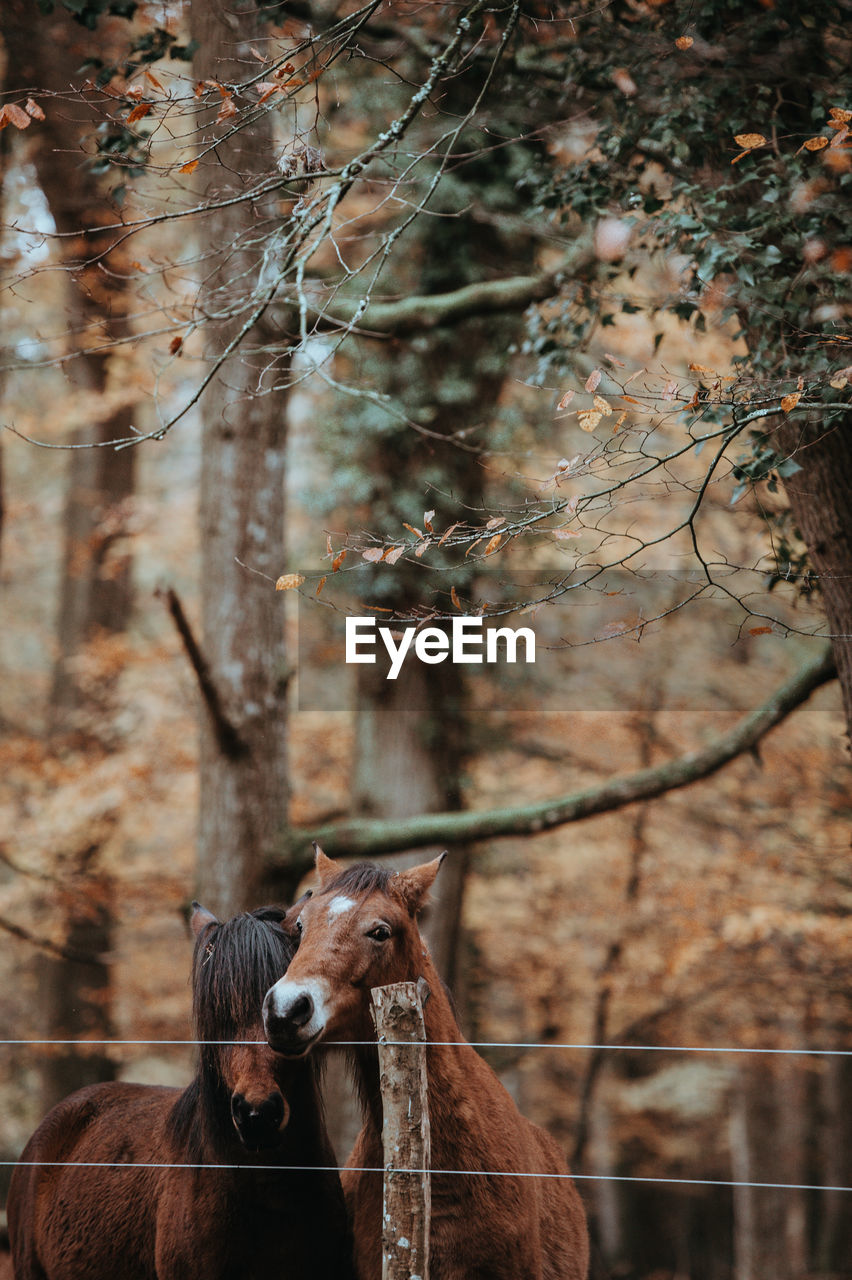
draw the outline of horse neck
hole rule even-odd
[[[431,1115],[451,1117],[456,1099],[464,1089],[471,1058],[481,1062],[464,1039],[456,1020],[449,995],[426,949],[417,967],[420,971],[413,980],[423,977],[428,985],[429,993],[424,1005],[426,1039],[430,1046],[427,1050],[427,1074]],[[380,1137],[382,1129],[382,1104],[377,1049],[372,1045],[351,1049],[351,1059],[367,1125]]]

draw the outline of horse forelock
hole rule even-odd
[[[278,908],[265,907],[212,925],[201,933],[196,942],[193,961],[193,1013],[197,1038],[204,1042],[231,1038],[259,1024],[264,995],[285,972],[295,952],[294,944],[280,925],[286,912]]]
[[[359,897],[364,897],[373,892],[388,893],[396,872],[370,863],[362,862],[349,867],[338,873],[331,881],[324,885],[319,896],[352,895]]]

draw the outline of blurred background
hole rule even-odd
[[[266,901],[289,901],[310,881],[311,838],[336,857],[380,857],[399,867],[450,849],[425,927],[463,1023],[524,1113],[556,1136],[576,1173],[602,1257],[613,1276],[681,1280],[830,1280],[852,1267],[852,1077],[848,734],[852,702],[852,459],[849,426],[848,5],[650,3],[514,6],[121,4],[97,0],[39,8],[3,6],[2,626],[0,701],[0,1182],[47,1108],[92,1079],[185,1084],[194,1056],[189,1039],[189,903],[195,896],[221,917]],[[398,628],[471,615],[536,632],[536,663],[463,666],[346,667],[342,625],[351,613]],[[342,1163],[358,1126],[342,1070],[329,1062],[328,1109]],[[406,838],[406,818],[445,815],[430,845]]]

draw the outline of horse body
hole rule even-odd
[[[260,911],[220,925],[207,915],[193,921],[198,934],[194,965],[195,1036],[204,1043],[198,1073],[186,1090],[120,1083],[96,1084],[71,1095],[50,1112],[28,1143],[13,1174],[7,1207],[16,1280],[223,1280],[299,1280],[308,1276],[348,1279],[353,1275],[344,1203],[332,1149],[325,1131],[315,1075],[309,1064],[285,1061],[261,1043],[260,1004],[269,979],[284,972],[293,950],[280,927],[281,912]]]
[[[366,1041],[376,1038],[369,1015],[371,987],[424,977],[431,991],[424,1010],[428,1047],[426,1054],[433,1177],[431,1183],[430,1267],[433,1280],[585,1280],[588,1266],[588,1240],[583,1207],[558,1148],[546,1133],[523,1118],[493,1072],[462,1037],[448,997],[419,934],[414,917],[438,870],[439,860],[396,876],[362,865],[340,873],[334,863],[318,852],[321,892],[299,910],[300,946],[286,976],[271,989],[264,1003],[264,1020],[270,1044],[286,1054],[305,1054],[317,1040]],[[358,1171],[382,1168],[382,1111],[376,1050],[367,1046],[354,1051],[355,1073],[364,1104],[364,1124],[342,1179],[352,1222],[358,1280],[380,1280],[381,1270],[382,1174]],[[468,1170],[473,1174],[441,1173],[437,1170]],[[552,1177],[510,1176],[551,1173]]]

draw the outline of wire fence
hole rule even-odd
[[[296,1164],[278,1165],[265,1163],[261,1166],[264,1172],[321,1173],[338,1172],[411,1175],[450,1176],[568,1181],[585,1181],[765,1189],[805,1191],[850,1192],[852,1187],[829,1185],[685,1178],[661,1176],[657,1177],[541,1171],[527,1171],[429,1168],[425,1169],[394,1166],[382,1167],[378,1166],[300,1165]],[[0,1160],[0,1168],[14,1166],[88,1169],[211,1170],[252,1172],[257,1170],[257,1164],[199,1162],[45,1161]]]
[[[692,1053],[712,1053],[736,1055],[754,1054],[829,1057],[852,1057],[852,1049],[827,1049],[803,1047],[773,1048],[757,1046],[659,1045],[569,1042],[460,1041],[417,1041],[422,1047],[451,1047],[463,1045],[477,1049],[557,1050]],[[146,1046],[168,1047],[172,1046],[197,1047],[240,1045],[267,1045],[267,1040],[126,1039],[64,1039],[58,1038],[30,1039],[0,1038],[0,1045],[33,1046],[97,1047]],[[332,1049],[369,1046],[377,1044],[374,1039],[319,1043],[316,1048]],[[408,1044],[412,1042],[382,1039],[381,1043],[390,1046]]]
[[[541,1179],[704,1187],[742,1188],[816,1192],[852,1192],[852,1186],[656,1176],[431,1168],[427,1170],[392,1167],[392,1172],[400,1174],[502,1178]],[[417,1041],[418,1047],[452,1047],[462,1044],[477,1049],[651,1052],[662,1053],[744,1055],[784,1055],[797,1057],[852,1058],[852,1050],[802,1047],[782,1048],[757,1046],[651,1045],[572,1042],[462,1041]],[[38,1047],[189,1047],[243,1045],[266,1046],[266,1040],[122,1039],[0,1038],[0,1045]],[[0,1160],[0,1168],[13,1166],[78,1168],[251,1170],[257,1166],[250,1164],[139,1162],[52,1161]],[[307,1173],[350,1172],[383,1174],[390,1171],[382,1167],[362,1166],[273,1165],[264,1163],[264,1170]],[[318,1046],[325,1048],[350,1048],[376,1045],[376,1040],[356,1040]],[[413,1042],[382,1039],[384,1045],[409,1045]]]

